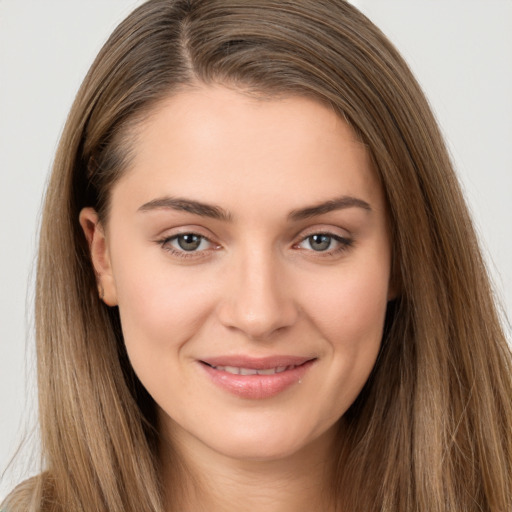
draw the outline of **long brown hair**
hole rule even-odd
[[[442,138],[426,101],[410,70],[384,35],[356,9],[342,0],[150,0],[132,13],[112,34],[93,64],[75,100],[60,143],[46,197],[41,230],[37,277],[36,322],[41,433],[46,471],[14,492],[6,503],[10,510],[152,512],[163,510],[154,404],[132,371],[126,355],[116,308],[107,308],[98,298],[96,280],[78,218],[81,208],[93,205],[104,221],[108,218],[109,192],[130,159],[130,142],[139,121],[165,97],[193,84],[227,84],[259,95],[308,95],[330,105],[348,122],[368,149],[386,195],[393,236],[393,274],[399,297],[389,304],[382,347],[375,369],[358,399],[340,421],[340,455],[334,491],[343,510],[405,512],[512,511],[512,360],[499,320],[473,228]]]

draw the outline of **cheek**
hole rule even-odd
[[[148,261],[147,253],[143,259],[135,251],[128,257],[119,259],[119,264],[114,271],[118,300],[118,304],[125,343],[134,367],[140,362],[146,361],[147,366],[150,360],[161,364],[165,355],[171,351],[179,350],[205,321],[213,307],[210,281],[198,271],[192,272],[191,268],[171,266],[164,256],[160,254],[152,261]]]
[[[169,265],[151,265],[138,273],[131,272],[134,267],[126,266],[127,272],[119,268],[117,275],[119,310],[125,346],[131,364],[140,381],[156,402],[175,418],[180,418],[196,394],[188,375],[182,368],[188,368],[187,362],[190,358],[190,341],[203,327],[211,311],[211,291],[208,287],[208,281],[201,287],[201,275],[190,276],[188,272],[169,270]]]
[[[338,275],[326,281],[323,286],[308,286],[308,307],[309,315],[316,328],[326,341],[326,357],[329,361],[329,370],[325,374],[325,379],[322,384],[322,392],[326,398],[325,404],[330,404],[329,409],[323,412],[332,420],[340,417],[355,400],[368,378],[374,365],[380,348],[387,305],[388,283],[388,272],[385,266],[367,264],[356,268],[351,266],[350,271],[340,271]]]
[[[343,347],[347,350],[358,350],[368,343],[374,344],[375,340],[380,341],[388,298],[388,291],[389,273],[386,266],[371,264],[364,264],[342,269],[335,275],[330,276],[325,279],[321,287],[318,281],[310,283],[307,290],[309,309],[315,322],[326,338],[330,340],[333,348]]]

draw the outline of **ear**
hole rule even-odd
[[[89,246],[90,253],[92,262],[97,279],[100,297],[107,305],[112,306],[117,305],[117,293],[112,268],[108,246],[104,229],[98,218],[98,215],[92,207],[82,208],[79,217],[79,221]]]

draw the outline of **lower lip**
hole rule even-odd
[[[242,398],[257,400],[262,399],[269,398],[279,394],[295,384],[299,384],[306,373],[313,364],[315,360],[310,360],[299,366],[292,369],[270,375],[240,375],[218,370],[204,363],[200,363],[205,371],[216,385],[232,394]]]

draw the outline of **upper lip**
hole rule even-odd
[[[202,362],[215,367],[226,367],[226,366],[259,370],[269,369],[281,367],[294,366],[299,366],[311,360],[315,359],[315,357],[311,357],[284,355],[280,355],[264,357],[255,357],[240,355],[227,355],[225,356],[217,356],[201,359]]]

